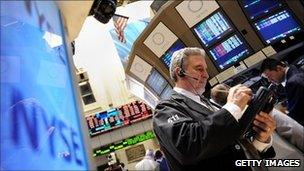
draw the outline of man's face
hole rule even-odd
[[[193,79],[186,76],[185,79],[189,79],[188,80],[192,85],[190,88],[189,86],[189,90],[193,89],[194,88],[196,92],[193,93],[196,93],[201,94],[205,91],[205,87],[207,82],[207,80],[209,77],[208,73],[207,72],[207,65],[204,58],[202,56],[198,55],[193,55],[195,56],[190,56],[188,59],[187,65],[185,68],[185,72],[186,70],[187,74],[198,79],[198,80]],[[193,88],[191,87],[193,86]]]
[[[282,83],[284,80],[284,76],[285,74],[284,69],[283,71],[281,67],[277,67],[277,69],[275,70],[270,70],[268,69],[263,72],[263,76],[265,76],[270,82],[278,84]]]

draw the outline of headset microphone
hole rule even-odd
[[[187,76],[195,80],[199,80],[199,79],[190,75],[186,73],[184,73],[186,77]]]

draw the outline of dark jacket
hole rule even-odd
[[[287,100],[288,104],[289,116],[295,120],[299,123],[304,126],[304,74],[303,70],[298,69],[294,66],[290,66],[288,71],[286,75],[286,87]]]
[[[162,150],[167,158],[169,166],[171,171],[186,170],[199,170],[209,168],[213,170],[250,170],[250,168],[238,167],[235,166],[235,161],[248,158],[237,141],[240,136],[241,130],[238,123],[232,115],[225,109],[221,109],[217,112],[213,112],[192,100],[184,96],[173,91],[173,93],[170,99],[160,102],[156,107],[153,119],[153,123],[154,131],[159,141]],[[270,148],[264,157],[273,157],[275,154],[272,147]]]

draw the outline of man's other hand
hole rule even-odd
[[[265,143],[269,143],[270,139],[270,137],[273,132],[276,128],[276,123],[274,119],[268,114],[264,112],[260,112],[258,115],[257,114],[253,123],[254,124],[253,128],[257,133],[255,137],[255,138],[261,142]]]

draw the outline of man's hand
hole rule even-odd
[[[245,86],[241,85],[238,85],[231,88],[230,87],[229,93],[227,99],[227,103],[232,103],[240,107],[241,111],[243,111],[245,107],[251,99],[252,95],[252,93],[251,89]]]
[[[258,141],[265,143],[269,143],[270,139],[270,137],[273,132],[276,128],[276,123],[274,119],[268,114],[264,112],[260,112],[258,115],[257,114],[253,123],[254,124],[253,128],[257,133],[255,137]]]

